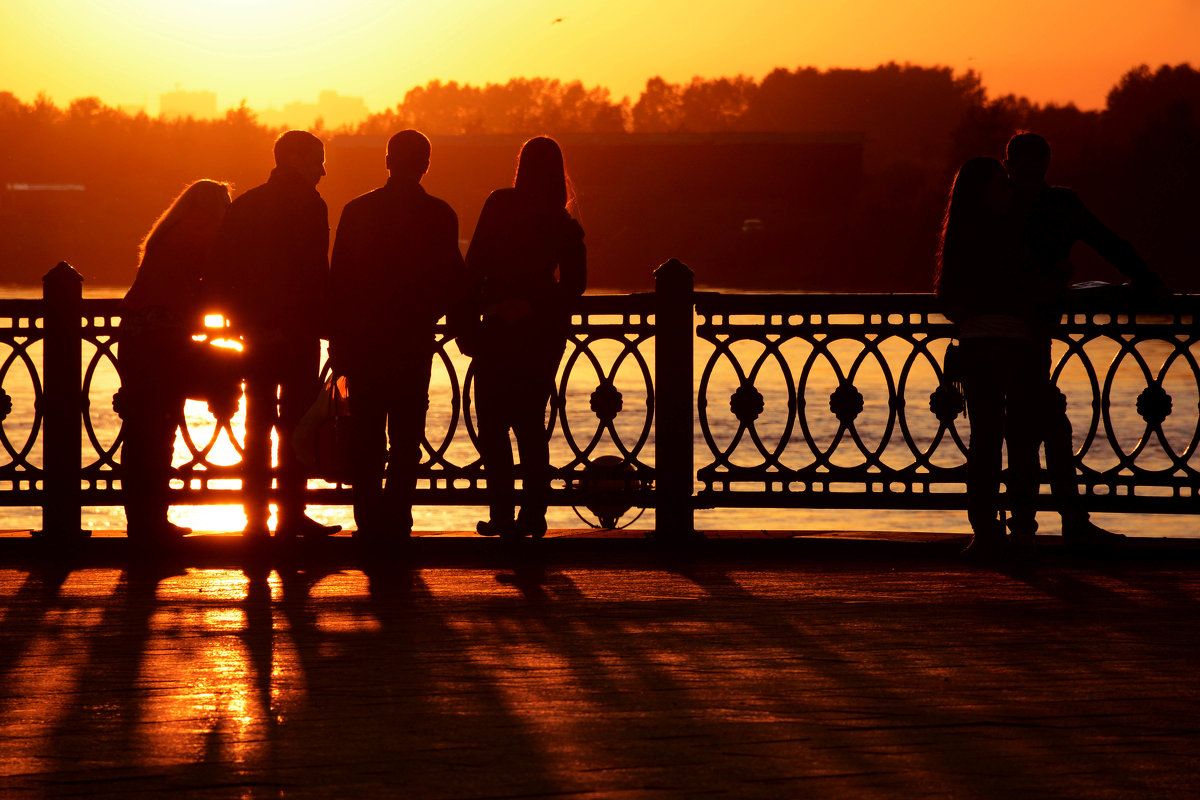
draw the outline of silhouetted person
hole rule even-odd
[[[934,286],[947,316],[958,325],[963,383],[971,428],[967,462],[968,517],[974,536],[964,555],[982,558],[1000,553],[1006,545],[999,498],[1002,443],[1008,443],[1008,499],[1013,533],[1036,530],[1035,508],[1038,480],[1038,414],[1049,379],[1039,360],[1034,328],[1038,310],[1030,292],[1028,255],[1019,242],[1019,230],[1011,213],[1011,192],[1003,164],[989,157],[968,160],[956,174],[944,220]]]
[[[448,204],[427,194],[420,183],[430,164],[430,143],[419,131],[408,130],[395,134],[387,144],[386,163],[391,175],[385,186],[354,199],[344,209],[337,229],[331,267],[331,351],[335,370],[348,376],[351,408],[353,503],[359,537],[373,538],[389,530],[407,538],[413,525],[411,507],[428,403],[428,389],[435,342],[435,323],[465,291],[465,267],[458,245],[458,217]],[[386,459],[386,485],[381,490]]]
[[[466,257],[473,298],[470,315],[474,329],[459,336],[460,350],[474,357],[476,404],[479,428],[479,445],[487,477],[490,518],[477,526],[481,535],[540,536],[545,534],[550,472],[545,412],[566,340],[571,301],[583,293],[586,283],[586,255],[582,229],[568,211],[571,200],[561,150],[551,138],[539,137],[527,141],[520,152],[514,186],[492,192],[484,205]],[[514,521],[515,495],[510,429],[517,439],[525,496],[519,515]]]
[[[283,535],[329,535],[340,526],[324,526],[305,516],[306,473],[291,445],[294,427],[315,398],[318,387],[319,337],[328,313],[326,302],[329,232],[327,208],[316,187],[325,172],[323,143],[305,131],[287,131],[274,144],[275,167],[266,183],[241,194],[233,203],[221,227],[211,267],[216,296],[244,339],[247,405],[244,456],[244,484],[247,536],[268,536],[272,427],[278,431],[278,534]]]
[[[1013,213],[1020,228],[1020,240],[1030,255],[1035,272],[1031,286],[1044,310],[1035,327],[1039,368],[1048,375],[1051,364],[1052,330],[1062,316],[1062,303],[1074,272],[1069,253],[1076,242],[1081,240],[1129,278],[1136,293],[1151,296],[1167,291],[1158,275],[1147,266],[1130,243],[1113,232],[1091,213],[1072,189],[1048,185],[1045,179],[1052,152],[1047,141],[1038,134],[1024,131],[1013,136],[1007,144],[1005,165],[1013,188]],[[1039,417],[1043,422],[1041,433],[1045,446],[1047,472],[1055,502],[1062,519],[1062,533],[1067,542],[1084,544],[1111,542],[1125,537],[1105,531],[1092,523],[1078,493],[1070,421],[1066,411],[1066,397],[1046,378],[1047,391]]]
[[[142,243],[137,277],[121,303],[119,349],[121,374],[120,409],[123,418],[122,481],[129,538],[150,542],[175,540],[192,531],[168,522],[170,472],[176,428],[183,420],[186,359],[192,333],[200,327],[200,291],[205,267],[220,223],[231,203],[227,184],[202,179],[188,186],[156,221]]]

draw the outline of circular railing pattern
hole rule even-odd
[[[5,489],[12,490],[22,486],[31,488],[41,472],[41,465],[32,462],[43,424],[43,386],[38,364],[40,358],[30,351],[42,342],[42,331],[36,324],[36,319],[29,315],[15,313],[4,316],[4,326],[0,331],[0,345],[6,346],[8,351],[0,362],[0,444],[6,457],[0,465],[0,482],[6,484]],[[17,383],[22,384],[22,390],[15,396],[4,388],[7,387],[15,392]],[[22,434],[14,440],[13,433],[19,430]]]
[[[699,338],[711,347],[698,387],[698,424],[709,453],[697,472],[706,504],[721,505],[736,495],[757,494],[755,505],[826,505],[831,492],[845,491],[844,505],[903,506],[910,501],[896,495],[925,494],[911,503],[924,506],[961,505],[968,427],[961,395],[945,380],[941,361],[954,329],[935,313],[931,298],[862,296],[859,308],[822,309],[829,297],[799,296],[793,299],[709,296],[700,305]],[[1139,322],[1133,315],[1096,311],[1071,314],[1057,333],[1052,379],[1061,384],[1072,369],[1071,410],[1088,409],[1086,423],[1074,432],[1081,485],[1092,495],[1199,497],[1200,473],[1190,462],[1200,443],[1200,412],[1192,425],[1169,435],[1165,424],[1176,410],[1166,383],[1200,398],[1197,334],[1191,313],[1178,313],[1170,323]],[[787,383],[786,400],[766,414],[756,380],[766,363],[774,363]],[[1145,428],[1134,443],[1121,441],[1113,409],[1132,393]],[[733,371],[737,386],[724,413],[724,397],[712,395],[718,369]],[[1101,469],[1088,463],[1102,442],[1116,452],[1116,462]],[[805,392],[822,385],[830,386],[827,411],[806,401]],[[869,399],[887,410],[868,421],[869,431],[862,430],[862,414]],[[1147,343],[1170,351],[1151,362],[1142,350]],[[770,440],[760,432],[760,423],[768,415],[778,433]],[[807,357],[790,362],[783,352],[788,348],[807,350]],[[1115,351],[1107,363],[1095,359],[1099,344]],[[868,364],[880,376],[867,382],[859,379]],[[1151,440],[1161,447],[1152,464],[1146,454]],[[718,442],[718,431],[735,429],[727,445]],[[817,434],[818,423],[834,431],[828,438]],[[803,498],[820,491],[822,500]]]
[[[967,434],[962,397],[943,379],[942,356],[953,332],[927,296],[705,295],[697,295],[698,346],[712,348],[697,361],[698,476],[705,505],[857,505],[875,507],[961,507]],[[1166,504],[1199,499],[1200,474],[1191,462],[1200,446],[1200,370],[1197,298],[1187,297],[1171,313],[1155,317],[1095,310],[1067,315],[1057,333],[1051,377],[1068,388],[1081,486],[1089,495],[1108,495],[1114,508],[1132,498],[1159,497]],[[548,433],[558,489],[570,489],[573,479],[599,457],[617,458],[638,476],[653,477],[655,383],[653,307],[644,295],[583,298],[573,319],[548,411]],[[27,303],[8,315],[0,340],[8,349],[0,363],[0,444],[9,462],[0,466],[0,479],[35,487],[42,466],[36,462],[43,430],[40,315]],[[420,474],[423,490],[484,488],[487,479],[478,454],[471,363],[456,353],[444,327],[439,327],[434,356],[440,412],[426,428]],[[84,300],[82,385],[83,477],[96,503],[119,483],[121,434],[99,424],[111,399],[111,374],[120,371],[116,303]],[[176,461],[180,502],[229,502],[238,489],[209,486],[214,479],[238,478],[239,463],[212,463],[220,440],[227,438],[237,459],[243,450],[236,422],[222,419],[191,424],[181,419],[182,458]],[[33,413],[8,390],[28,381]],[[435,502],[476,502],[479,497],[443,491]],[[15,401],[28,432],[12,437]],[[835,503],[828,502],[837,485],[851,488]],[[344,486],[329,490],[348,501]]]

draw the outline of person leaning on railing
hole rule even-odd
[[[1042,311],[1034,320],[1033,333],[1041,371],[1047,375],[1041,412],[1037,415],[1043,426],[1038,436],[1044,441],[1047,471],[1055,504],[1062,520],[1062,536],[1069,545],[1107,545],[1126,537],[1107,531],[1094,524],[1079,495],[1071,430],[1066,397],[1050,380],[1052,330],[1061,320],[1063,305],[1074,272],[1070,253],[1075,243],[1081,240],[1131,280],[1131,294],[1142,301],[1158,300],[1172,294],[1158,274],[1149,268],[1133,246],[1102,223],[1070,188],[1049,185],[1045,179],[1051,156],[1050,144],[1037,133],[1019,132],[1007,142],[1005,165],[1013,191],[1012,214],[1021,236],[1021,245],[1030,257],[1034,272],[1030,287]]]

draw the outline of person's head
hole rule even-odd
[[[539,136],[525,142],[519,154],[514,186],[520,192],[545,204],[559,208],[567,208],[573,200],[561,150],[558,144],[549,137]]]
[[[139,246],[139,261],[144,257],[147,250],[170,231],[187,225],[199,237],[213,237],[231,202],[230,185],[223,182],[202,178],[187,186],[171,203],[155,222]]]
[[[1022,131],[1011,137],[1007,144],[1004,165],[1013,184],[1020,188],[1036,188],[1044,182],[1051,158],[1051,149],[1047,139],[1033,132]]]
[[[997,223],[1007,210],[1012,195],[1004,165],[999,160],[989,157],[977,157],[969,160],[959,169],[952,184],[941,231],[935,274],[935,286],[939,283],[948,263],[956,260],[958,252],[970,247],[972,238],[979,237],[993,224]]]
[[[388,141],[386,153],[386,165],[393,178],[408,182],[418,183],[427,171],[430,163],[431,149],[429,140],[420,132],[409,129],[395,134]]]
[[[324,147],[321,139],[306,131],[291,130],[279,135],[274,144],[274,156],[276,167],[293,172],[315,187],[326,173],[324,166]]]

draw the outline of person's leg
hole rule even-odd
[[[387,456],[386,426],[387,412],[383,394],[376,376],[358,373],[350,376],[349,385],[351,432],[351,474],[354,518],[360,535],[373,534],[381,523],[384,467]]]
[[[279,445],[278,450],[278,486],[279,528],[286,532],[298,525],[307,525],[305,492],[307,484],[308,470],[298,457],[292,443],[293,434],[300,420],[316,398],[319,388],[319,340],[313,340],[292,344],[277,354],[278,361],[280,392],[277,428]]]
[[[431,370],[431,361],[427,356],[402,363],[395,368],[389,389],[387,426],[390,446],[388,452],[387,477],[383,500],[389,526],[402,534],[412,532],[412,499],[416,484],[428,406],[428,392]]]
[[[256,354],[247,360],[245,381],[246,415],[243,457],[243,489],[245,514],[247,519],[246,531],[251,534],[266,535],[268,531],[271,472],[271,431],[277,420],[277,383],[268,359]],[[254,354],[254,342],[247,345],[250,352]]]
[[[1038,361],[1038,368],[1044,377],[1044,390],[1040,400],[1041,433],[1045,450],[1047,476],[1055,503],[1065,526],[1074,523],[1084,523],[1089,519],[1079,496],[1073,447],[1073,430],[1067,411],[1067,397],[1048,379],[1051,363],[1051,338],[1039,337],[1035,356]]]
[[[1011,514],[1010,526],[1014,539],[1028,543],[1037,530],[1036,511],[1040,473],[1040,465],[1038,455],[1042,431],[1042,416],[1045,412],[1044,401],[1049,384],[1048,375],[1039,356],[1039,345],[1034,342],[1022,342],[1014,346],[1010,380],[1006,388],[1005,435],[1008,452],[1007,498]]]
[[[992,541],[1004,536],[997,517],[999,506],[999,490],[1004,430],[1004,391],[1007,366],[1004,356],[1003,343],[982,339],[965,339],[962,344],[965,368],[964,383],[968,416],[971,428],[968,449],[966,479],[968,519],[975,537]]]
[[[126,402],[121,460],[122,464],[122,481],[129,535],[134,538],[154,536],[166,531],[169,502],[169,484],[174,438],[177,422],[181,417],[164,399],[145,392],[142,397],[135,397],[131,390]]]
[[[1126,537],[1102,529],[1092,522],[1079,491],[1071,421],[1067,413],[1067,398],[1049,379],[1051,360],[1051,339],[1045,336],[1037,344],[1037,357],[1041,373],[1045,376],[1039,411],[1045,454],[1047,475],[1055,505],[1060,515],[1064,539],[1083,544],[1104,544],[1118,541]]]
[[[562,351],[561,346],[548,348],[543,364],[527,376],[519,396],[519,406],[513,415],[513,431],[517,441],[524,495],[518,520],[523,531],[536,535],[544,534],[546,527],[546,517],[550,488],[549,446],[545,420],[546,409],[554,390],[554,382]]]
[[[511,443],[509,437],[512,403],[508,375],[496,364],[480,363],[482,359],[476,359],[477,369],[475,376],[475,399],[478,428],[478,444],[487,483],[490,522],[496,525],[508,525],[514,518],[515,501],[513,481],[514,475]]]

